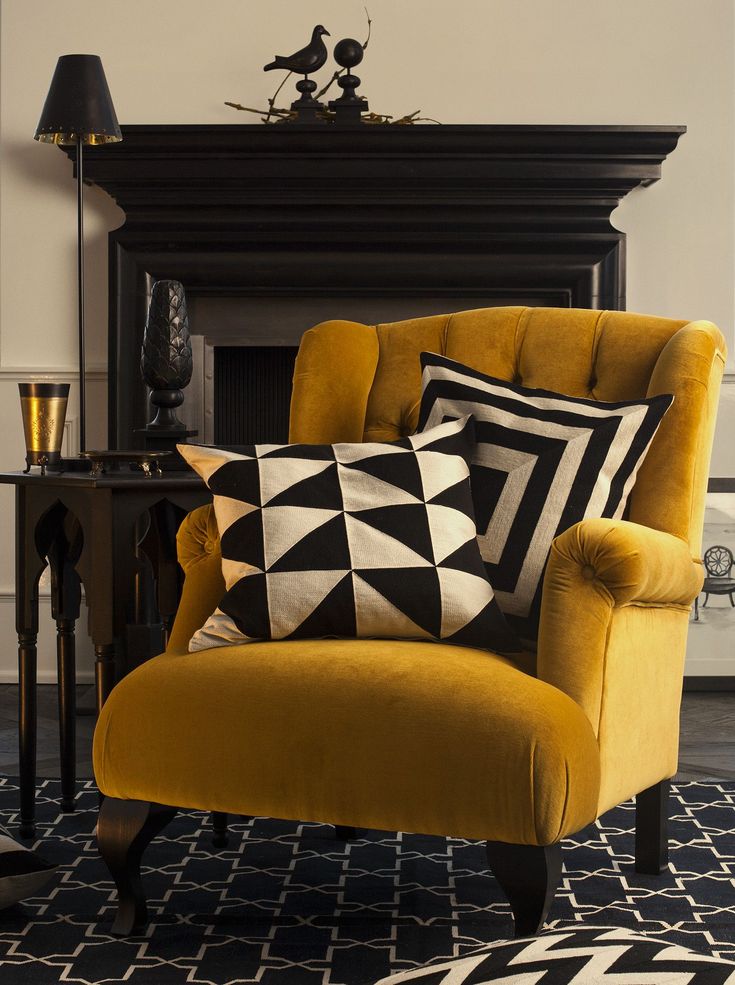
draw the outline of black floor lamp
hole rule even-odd
[[[86,451],[85,417],[86,410],[84,316],[84,243],[83,220],[83,146],[88,143],[94,145],[121,141],[122,136],[100,58],[95,55],[74,54],[60,56],[35,134],[35,139],[44,142],[76,146],[77,207],[78,211],[78,317],[80,424],[79,428],[80,452]]]

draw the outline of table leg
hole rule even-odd
[[[33,632],[18,633],[19,646],[19,738],[20,782],[20,835],[24,838],[32,838],[35,834],[35,804],[37,717],[36,688],[37,664],[37,634]]]
[[[76,755],[76,729],[75,725],[76,705],[75,638],[74,632],[75,624],[74,620],[61,618],[57,620],[57,669],[59,721],[61,777],[61,812],[73,812],[75,808]]]
[[[167,500],[162,500],[151,511],[154,521],[155,535],[155,550],[147,550],[156,571],[157,605],[165,635],[164,646],[168,646],[168,641],[178,606],[183,582],[181,569],[178,564],[176,538],[178,529],[187,511]]]
[[[56,523],[56,511],[47,509],[43,497],[36,497],[20,485],[16,490],[16,629],[18,636],[19,685],[19,769],[20,791],[20,835],[26,839],[35,835],[35,804],[37,713],[36,693],[37,675],[37,639],[39,619],[38,588],[39,576],[46,566],[43,547],[39,548],[36,534],[45,544],[47,536],[46,529],[40,532],[38,524],[52,530]]]
[[[227,813],[219,812],[212,812],[211,816],[213,832],[213,845],[218,848],[226,848],[229,842],[228,821],[228,817]]]
[[[75,808],[76,755],[76,678],[75,655],[75,623],[80,614],[81,588],[79,577],[74,568],[82,549],[83,541],[80,524],[74,515],[65,510],[48,549],[47,556],[51,572],[51,589],[52,613],[57,629],[57,674],[60,746],[61,808],[62,812],[73,812]]]
[[[98,716],[113,687],[115,682],[115,649],[114,644],[94,644],[95,656],[95,679]]]
[[[97,489],[94,494],[87,497],[76,512],[82,527],[83,546],[75,567],[84,585],[87,603],[89,634],[93,642],[95,657],[95,684],[97,713],[99,714],[114,685],[116,676],[114,611],[116,582],[119,575],[119,559],[113,548],[117,534],[112,511],[112,497],[109,489]]]

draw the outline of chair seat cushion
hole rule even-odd
[[[94,761],[98,785],[104,794],[190,808],[530,844],[549,844],[594,820],[599,788],[599,753],[592,727],[581,709],[566,694],[524,673],[509,659],[484,650],[428,642],[371,640],[310,640],[244,644],[184,654],[164,654],[140,666],[116,686],[103,709],[95,734]]]
[[[735,579],[721,578],[705,578],[704,581],[702,591],[711,594],[728,594],[735,591]]]

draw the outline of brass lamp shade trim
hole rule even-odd
[[[58,465],[61,460],[61,451],[69,390],[69,383],[18,383],[26,448],[26,473],[34,465],[40,465],[44,475],[46,467]]]
[[[95,134],[57,131],[59,132],[38,133],[34,138],[40,142],[57,144],[58,145],[75,145],[80,138],[83,143],[89,145],[100,145],[122,141],[122,136],[107,134]]]

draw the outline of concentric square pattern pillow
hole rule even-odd
[[[214,505],[221,541],[226,592],[217,610],[191,640],[190,650],[255,641],[323,637],[377,637],[440,640],[508,652],[521,649],[498,608],[478,549],[469,480],[469,462],[474,444],[472,421],[467,416],[397,442],[323,445],[257,445],[238,453],[204,446],[179,445],[180,452],[207,483],[214,496]]]
[[[512,627],[525,640],[537,637],[543,574],[554,537],[586,517],[621,518],[639,468],[665,412],[674,400],[670,394],[633,402],[604,403],[521,386],[487,376],[438,354],[422,353],[422,396],[418,430],[431,429],[444,421],[474,415],[477,441],[471,467],[471,482],[480,549],[499,604]]]

